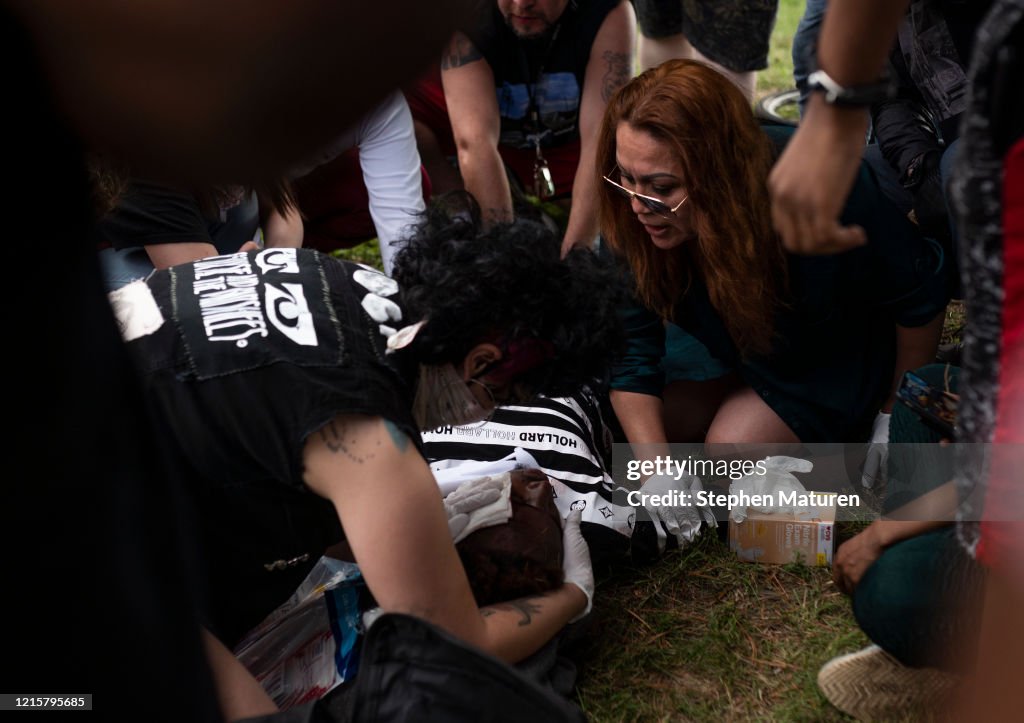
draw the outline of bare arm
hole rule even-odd
[[[548,594],[478,610],[450,535],[438,487],[419,451],[394,425],[381,419],[354,415],[340,415],[308,439],[304,450],[305,480],[311,490],[332,501],[338,513],[347,539],[371,592],[384,611],[407,613],[429,621],[469,643],[513,663],[536,651],[587,605],[584,593],[573,584],[566,584]]]
[[[633,76],[633,60],[635,53],[635,15],[630,2],[623,2],[608,14],[597,34],[591,50],[583,86],[579,116],[581,143],[580,158],[572,189],[573,199],[562,247],[563,255],[575,246],[591,248],[598,232],[597,195],[598,170],[595,166],[596,147],[601,124],[607,103],[617,90],[627,83]]]
[[[662,401],[659,397],[643,393],[614,390],[609,394],[614,412],[628,440],[634,447],[641,444],[648,445],[667,443],[663,419]]]
[[[230,721],[278,712],[278,707],[255,678],[223,643],[204,628],[202,632],[202,641],[211,670],[221,712],[226,721]]]
[[[890,514],[888,519],[875,520],[869,526],[839,547],[833,567],[833,579],[840,590],[851,595],[866,571],[881,555],[886,548],[898,542],[950,524],[954,520],[958,499],[955,484],[951,481],[921,496]]]
[[[867,109],[844,109],[826,104],[819,93],[813,93],[799,128],[772,171],[769,179],[773,223],[788,250],[799,253],[836,253],[866,243],[863,229],[857,226],[844,227],[839,224],[839,216],[851,189],[862,156],[867,122]],[[818,66],[842,85],[868,84],[879,77],[908,0],[832,0],[827,9],[818,46]]]
[[[144,247],[151,261],[156,269],[164,269],[174,265],[191,262],[199,259],[219,255],[218,249],[210,243],[192,242],[180,243],[152,244]]]
[[[498,150],[500,119],[492,69],[472,42],[462,33],[455,33],[441,64],[441,76],[458,155],[459,168],[467,191],[474,197],[480,206],[485,221],[489,223],[511,221],[513,217],[511,193],[503,163]]]
[[[265,248],[302,248],[304,233],[304,224],[298,208],[292,207],[283,211],[271,210],[265,214],[262,223]]]

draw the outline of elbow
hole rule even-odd
[[[460,165],[472,164],[474,160],[489,154],[497,154],[497,139],[483,133],[471,133],[469,134],[456,134],[455,139],[456,149]]]

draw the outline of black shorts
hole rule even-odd
[[[769,41],[775,22],[778,0],[633,0],[642,36],[649,38],[662,38],[682,33],[694,48],[707,58],[734,72],[744,72],[765,69],[768,64]]]

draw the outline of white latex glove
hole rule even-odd
[[[876,481],[884,482],[886,478],[888,452],[890,413],[879,412],[873,424],[870,442],[864,463],[861,483],[863,487],[869,489],[873,487]]]
[[[655,523],[662,522],[667,533],[675,536],[680,548],[692,541],[699,531],[702,519],[701,515],[695,506],[696,492],[702,489],[700,481],[696,476],[683,477],[677,480],[667,475],[653,475],[643,484],[640,490],[641,495],[652,495],[662,497],[671,496],[678,500],[680,504],[654,504],[649,497],[643,498],[645,508]],[[672,495],[672,491],[678,491],[679,495]],[[671,500],[660,500],[665,503]]]
[[[587,604],[584,610],[569,621],[570,623],[578,621],[591,612],[595,587],[594,575],[588,546],[582,535],[580,525],[582,517],[582,510],[577,510],[570,513],[563,523],[563,569],[565,582],[574,584],[583,591],[587,599]]]
[[[780,513],[803,513],[808,511],[804,506],[781,504],[781,493],[804,494],[807,490],[793,472],[807,473],[813,469],[813,463],[809,460],[782,455],[764,458],[764,473],[752,473],[730,483],[729,493],[752,500],[756,497],[763,497],[765,501],[762,505],[752,505],[736,504],[729,512],[729,519],[737,523],[743,522],[751,511],[771,514]]]
[[[505,473],[497,476],[484,477],[464,483],[443,500],[453,541],[458,542],[479,528],[508,522],[512,514],[510,497],[511,491],[510,475]]]

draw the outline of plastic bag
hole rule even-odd
[[[790,498],[789,493],[794,492],[798,498],[806,493],[806,487],[791,473],[795,472],[806,473],[813,469],[813,463],[807,460],[785,456],[772,456],[765,459],[765,472],[748,475],[730,484],[729,494],[740,501],[730,509],[730,520],[738,523],[747,518],[748,510],[763,513],[785,513],[806,514],[809,510],[805,505],[783,504],[783,498]]]
[[[365,585],[357,565],[322,556],[294,594],[244,637],[233,651],[282,710],[319,698],[330,689],[355,675],[359,663],[358,646],[362,635],[360,597]]]

